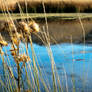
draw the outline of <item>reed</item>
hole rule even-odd
[[[1,9],[3,10],[2,11],[7,20],[6,29],[9,33],[11,43],[9,51],[11,54],[12,59],[13,57],[14,62],[12,62],[16,65],[16,69],[11,69],[7,63],[9,62],[10,62],[10,55],[9,57],[7,54],[7,50],[6,52],[3,52],[3,47],[9,45],[3,38],[1,34],[0,36],[0,53],[2,60],[3,64],[3,72],[4,80],[3,82],[0,78],[0,83],[2,87],[2,92],[23,92],[42,92],[41,87],[42,85],[44,89],[44,92],[64,92],[63,87],[61,84],[59,74],[58,76],[57,68],[50,45],[50,38],[48,30],[49,30],[48,25],[48,21],[46,15],[46,7],[47,7],[43,1],[42,3],[42,7],[44,15],[45,16],[44,19],[46,23],[42,30],[43,30],[43,32],[39,31],[40,29],[37,23],[29,16],[27,6],[28,5],[26,1],[25,0],[26,10],[26,16],[30,17],[31,21],[28,20],[30,19],[24,20],[26,19],[22,19],[19,22],[15,20],[15,22],[14,22],[12,18],[8,8],[6,2],[4,2],[4,6],[6,7],[6,10]],[[48,84],[48,80],[44,79],[44,74],[43,74],[39,65],[38,61],[33,45],[32,38],[31,34],[33,34],[37,35],[41,40],[47,49],[49,56],[51,65],[52,75],[52,82],[53,86],[51,90],[51,88],[49,82]],[[18,7],[21,17],[24,15],[22,7],[20,3],[17,3]],[[85,44],[85,30],[84,28],[81,20],[79,16],[79,20],[82,28],[84,40],[84,46]],[[66,91],[68,92],[67,75],[65,70],[64,70],[66,82]],[[73,92],[75,92],[75,86],[74,82],[75,82],[73,78],[72,77],[73,87]],[[39,37],[40,36],[36,34],[39,32],[42,34],[42,37]],[[32,55],[32,59],[30,56],[29,50],[31,50]],[[24,47],[20,47],[22,42],[24,43]],[[6,85],[5,81],[8,81],[6,82],[10,85]],[[18,24],[17,27],[15,23],[19,23]],[[71,45],[72,43],[72,36],[71,38]],[[7,58],[7,61],[6,63],[5,60],[5,59]],[[55,43],[58,43],[55,41],[54,39]],[[15,74],[14,72],[16,72],[16,76]],[[26,50],[23,49],[27,48],[26,49]],[[8,56],[6,57],[5,54],[6,55]],[[25,86],[26,84],[27,88]],[[7,16],[8,13],[8,18]],[[29,41],[29,46],[28,44]],[[29,47],[30,45],[30,49]]]

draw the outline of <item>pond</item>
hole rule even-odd
[[[51,48],[53,56],[54,62],[55,60],[56,68],[57,72],[60,79],[61,85],[62,87],[63,85],[63,91],[66,92],[68,90],[70,92],[74,91],[73,90],[73,87],[75,87],[76,92],[91,92],[92,90],[92,81],[91,83],[92,77],[92,58],[91,60],[92,54],[92,47],[91,45],[75,44],[64,43],[62,44],[56,45],[52,45]],[[51,65],[51,61],[49,57],[48,52],[45,46],[40,46],[36,44],[33,44],[33,45],[37,58],[41,71],[44,73],[44,77],[48,79],[48,82],[51,88],[52,88],[53,84],[52,86],[52,74]],[[7,47],[3,47],[3,50],[6,51],[9,56],[10,62],[8,65],[14,66],[15,63],[13,59],[10,54],[9,49],[10,49],[10,45]],[[24,48],[24,51],[26,51],[25,46],[22,42],[20,45],[20,47]],[[29,54],[32,59],[32,52],[31,54],[30,43],[29,46]],[[0,75],[2,75],[2,66],[0,66],[1,68]],[[0,57],[0,65],[2,65],[1,59]],[[6,62],[8,61],[6,60],[5,60]],[[12,69],[14,69],[13,66]]]

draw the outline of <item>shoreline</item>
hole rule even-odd
[[[69,43],[71,43],[71,36],[72,38],[72,42],[75,43],[82,43],[84,42],[83,37],[83,31],[80,23],[78,19],[71,19],[73,20],[69,19],[69,20],[60,19],[56,20],[58,19],[52,20],[54,19],[49,20],[47,19],[48,26],[48,30],[50,37],[49,35],[50,41],[51,44],[55,44],[66,43],[64,42]],[[39,24],[40,28],[40,33],[34,34],[32,34],[32,39],[34,43],[41,45],[43,45],[43,41],[42,43],[41,38],[46,44],[46,40],[44,35],[42,34],[43,32],[43,28],[45,28],[44,30],[47,31],[46,29],[46,21],[45,23],[44,18],[42,22],[41,17],[39,20],[39,18],[37,19],[33,19]],[[86,42],[90,41],[92,39],[87,35],[92,34],[92,19],[86,18],[87,19],[83,19],[81,20],[83,24],[85,31]],[[1,21],[0,24],[2,28],[0,28],[1,32],[1,33],[3,37],[6,41],[10,42],[9,40],[10,38],[8,34],[8,31],[3,30],[4,26],[3,27],[4,22],[7,22],[5,21]],[[17,22],[20,21],[22,20],[17,20]],[[16,21],[15,19],[14,21]]]

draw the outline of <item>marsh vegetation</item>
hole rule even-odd
[[[79,13],[77,12],[82,13],[92,13],[92,4],[91,6],[92,1],[89,0],[85,1],[87,0],[81,1],[83,0],[76,1],[72,0],[74,1],[66,0],[53,0],[55,1],[51,0],[33,0],[35,1],[29,0],[31,1],[27,0],[18,0],[12,1],[6,0],[4,3],[4,0],[1,0],[0,4],[1,4],[0,8],[0,12],[6,11],[8,7],[9,12],[14,13],[20,13],[20,7],[22,10],[22,12],[27,13],[25,12],[32,13],[44,13],[43,4],[44,2],[45,8],[46,13]],[[7,3],[7,7],[6,9],[6,5]]]
[[[5,92],[71,92],[80,91],[85,92],[90,91],[91,86],[87,86],[92,83],[90,83],[91,79],[90,80],[91,75],[89,77],[88,74],[91,74],[91,60],[91,46],[87,46],[86,41],[89,41],[92,28],[91,29],[92,21],[92,14],[82,14],[78,13],[72,14],[62,14],[56,13],[58,14],[47,14],[47,12],[49,13],[49,8],[52,10],[50,12],[59,11],[61,12],[61,10],[56,10],[54,9],[59,9],[61,8],[57,8],[53,3],[53,7],[48,7],[49,3],[45,3],[48,5],[44,5],[46,4],[40,2],[40,4],[36,3],[37,7],[31,9],[30,3],[24,2],[17,3],[17,8],[14,10],[21,13],[16,14],[12,13],[15,11],[9,9],[6,3],[7,2],[4,2],[5,8],[1,8],[2,13],[3,12],[0,16],[0,62],[1,66],[0,81],[0,91]],[[74,7],[73,8],[71,4],[69,7],[63,9],[65,9],[65,10],[70,7],[71,6],[73,10],[74,11],[75,11]],[[34,14],[29,14],[31,10]],[[35,14],[37,13],[38,10],[40,14]],[[77,43],[79,44],[74,44],[72,43]],[[55,45],[51,46],[53,45],[51,44],[57,44]],[[69,12],[72,9],[70,8]],[[81,46],[79,43],[82,43]],[[43,45],[44,46],[39,46],[39,45]],[[66,43],[63,45],[61,44]],[[40,44],[38,45],[35,44]],[[77,65],[78,67],[75,66]]]

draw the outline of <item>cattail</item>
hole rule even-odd
[[[12,39],[13,43],[17,46],[19,46],[20,40],[16,37],[12,37]]]
[[[14,28],[14,25],[12,21],[9,21],[8,24],[10,28]]]
[[[0,45],[3,46],[8,46],[8,43],[5,41],[3,39],[0,33]]]
[[[27,24],[28,23],[23,22],[19,22],[20,28],[22,29],[23,33],[29,33],[29,28]]]
[[[16,55],[16,53],[17,49],[11,49],[10,52],[11,50],[11,54],[14,58]]]
[[[6,41],[2,40],[1,42],[0,40],[0,45],[3,46],[8,46],[8,43]]]
[[[30,61],[30,57],[25,55],[26,54],[23,54],[18,56],[18,60],[21,62],[26,62]]]
[[[17,47],[16,49],[14,45],[11,45],[11,47],[10,51],[12,56],[15,57],[17,52]]]
[[[22,39],[23,38],[22,34],[17,33],[17,37],[18,39]]]
[[[32,21],[28,23],[29,28],[30,26],[31,32],[39,32],[40,28],[39,30],[39,26],[36,22]]]
[[[4,55],[4,51],[3,53],[2,49],[0,49],[0,54],[3,55]]]

